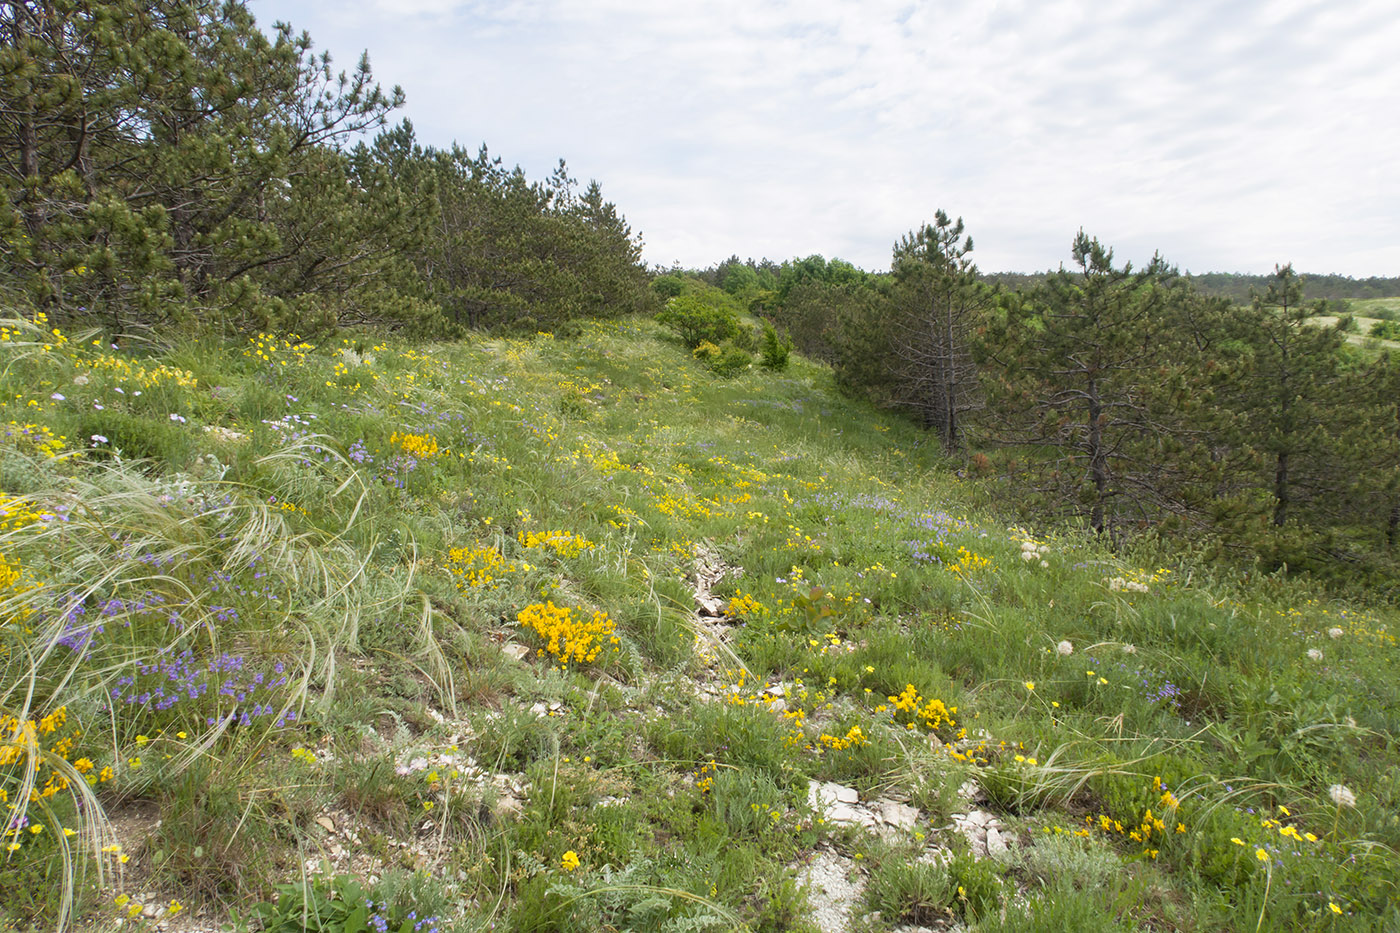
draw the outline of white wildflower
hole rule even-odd
[[[1346,786],[1341,784],[1334,784],[1329,787],[1329,796],[1338,807],[1344,807],[1351,808],[1356,806],[1356,797],[1352,790]]]
[[[1068,656],[1072,654],[1074,649],[1071,641],[1067,640],[1063,640],[1058,643],[1056,650],[1058,654],[1064,656]]]
[[[1323,658],[1323,653],[1320,649],[1314,648],[1310,648],[1307,653],[1308,658],[1313,661],[1321,661]]]
[[[1333,639],[1341,638],[1345,631],[1339,627],[1332,627],[1327,630],[1328,636]]]

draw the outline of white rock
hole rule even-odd
[[[329,833],[335,833],[335,825],[331,818],[324,816],[316,817],[316,823],[326,830]]]
[[[507,644],[502,647],[502,653],[513,660],[518,661],[522,661],[529,655],[529,649],[525,646],[517,644]]]
[[[880,799],[872,806],[880,819],[886,823],[901,829],[912,830],[918,821],[919,809],[890,799]]]
[[[849,928],[853,906],[858,903],[865,883],[854,862],[824,850],[808,865],[799,871],[799,878],[806,891],[811,910],[810,919],[822,933],[844,933]]]
[[[868,819],[868,815],[856,808],[840,803],[831,806],[827,811],[827,819],[831,822],[846,825],[859,824]]]
[[[1006,860],[1009,856],[1009,848],[1000,831],[995,828],[989,828],[986,835],[986,847],[988,855],[1000,861]]]

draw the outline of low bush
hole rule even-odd
[[[662,312],[657,315],[657,320],[675,332],[688,347],[693,350],[706,342],[717,344],[740,337],[741,327],[737,314],[728,305],[728,298],[718,294],[713,297],[694,294],[681,294],[670,299]]]

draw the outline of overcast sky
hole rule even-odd
[[[1290,260],[1301,271],[1400,276],[1400,14],[1395,1],[1037,0],[1010,3],[802,0],[250,0],[261,25],[288,20],[347,69],[367,49],[379,80],[402,86],[421,143],[481,145],[542,180],[561,156],[582,183],[594,177],[644,239],[648,263],[703,268],[731,255],[779,260],[818,252],[871,269],[888,268],[892,242],[942,209],[965,219],[981,269],[1031,271],[1067,264],[1072,236],[1081,227],[1139,265],[1157,251],[1184,270],[1263,272]]]

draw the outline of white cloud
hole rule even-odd
[[[421,140],[435,145],[489,143],[493,151],[541,176],[562,156],[579,177],[595,177],[646,239],[649,261],[703,266],[735,253],[779,259],[818,251],[882,269],[895,239],[942,208],[965,217],[984,269],[1044,269],[1065,260],[1072,235],[1080,226],[1139,262],[1156,250],[1188,268],[1266,271],[1282,260],[1312,271],[1400,275],[1400,178],[1393,168],[1400,130],[1390,115],[1400,83],[1400,21],[1383,2],[1281,2],[1232,5],[1149,2],[1107,5],[1071,0],[985,4],[755,0],[660,5],[648,0],[413,0],[350,5],[322,0],[253,0],[259,20],[289,19],[347,63],[367,47],[382,81],[403,84]]]

